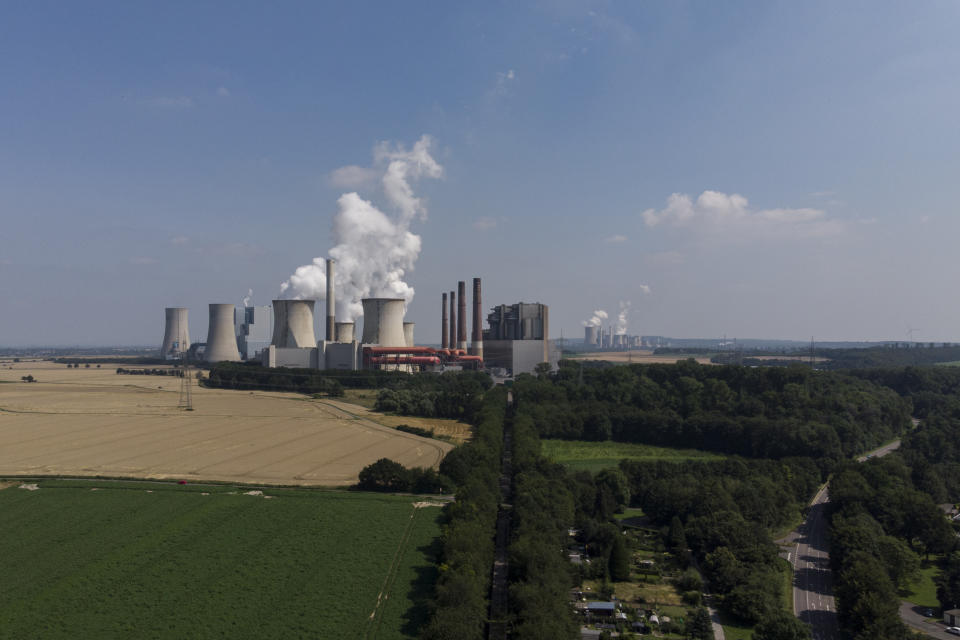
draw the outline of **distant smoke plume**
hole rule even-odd
[[[245,307],[249,307],[250,305],[251,299],[252,301],[253,292],[252,288],[248,289],[248,293],[247,294],[243,299],[243,306]]]
[[[619,306],[620,310],[618,315],[615,332],[618,335],[625,335],[627,331],[628,321],[627,321],[631,303],[630,301],[620,301]]]
[[[603,321],[608,319],[609,315],[606,311],[602,310],[595,310],[592,317],[588,320],[583,322],[584,326],[589,326],[602,327]]]
[[[338,210],[333,219],[332,234],[335,244],[328,256],[336,260],[337,313],[339,318],[351,321],[362,315],[361,299],[368,297],[404,298],[409,305],[415,290],[404,281],[405,272],[413,269],[421,248],[421,237],[408,231],[415,217],[425,221],[427,211],[421,199],[415,196],[411,184],[423,177],[437,179],[443,177],[443,169],[430,154],[432,139],[424,134],[409,151],[400,145],[378,144],[374,150],[374,166],[381,176],[380,181],[385,198],[396,212],[390,217],[355,192],[345,193],[338,200]],[[307,298],[324,299],[326,295],[326,278],[324,257],[316,257],[312,263],[299,267],[289,279],[281,284],[281,296],[285,298]]]

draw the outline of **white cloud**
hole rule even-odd
[[[217,89],[217,94],[218,96],[226,98],[226,97],[230,97],[231,93],[230,92],[226,87],[222,86]]]
[[[176,245],[183,245],[188,243],[190,239],[186,236],[181,235],[179,236],[175,236],[170,239],[170,243]]]
[[[494,229],[498,223],[496,219],[491,217],[484,216],[477,219],[473,222],[473,227],[478,230],[483,231]]]
[[[652,290],[650,286],[645,284],[640,284],[639,283],[638,288],[643,294],[650,294]]]
[[[338,188],[347,189],[365,189],[375,185],[383,172],[374,169],[354,165],[348,165],[337,169],[329,174],[328,180],[331,185]]]
[[[194,100],[187,96],[157,96],[159,97],[148,98],[143,100],[143,104],[154,108],[170,110],[184,110],[189,109],[195,106]]]
[[[628,237],[624,235],[617,234],[608,237],[604,239],[604,242],[608,244],[620,244],[624,243],[628,241]]]
[[[516,81],[517,75],[514,69],[509,69],[509,70],[496,73],[496,81],[492,93],[493,96],[501,96],[507,94],[510,85]]]
[[[747,198],[739,194],[728,194],[716,191],[706,190],[694,201],[688,194],[673,193],[667,200],[667,206],[661,210],[647,209],[640,214],[648,228],[661,225],[714,234],[728,232],[743,236],[770,235],[787,235],[795,237],[820,237],[841,234],[846,226],[841,221],[829,219],[823,210],[808,208],[779,208],[756,210],[750,208]]]

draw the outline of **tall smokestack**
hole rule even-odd
[[[326,324],[326,341],[331,342],[335,341],[335,290],[334,286],[335,260],[327,258],[326,263],[327,323]]]
[[[483,355],[482,328],[481,311],[482,307],[481,296],[481,278],[473,278],[473,320],[472,343],[471,354],[482,357]]]
[[[452,349],[456,348],[456,293],[451,290],[449,301],[449,333],[448,348]]]
[[[445,349],[449,347],[449,332],[448,321],[447,298],[447,294],[445,291],[442,295],[442,335],[441,348]]]
[[[466,314],[466,288],[465,281],[458,281],[458,307],[457,330],[457,349],[467,350]]]

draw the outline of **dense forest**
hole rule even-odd
[[[541,437],[592,440],[609,440],[695,448],[754,458],[812,457],[824,470],[857,452],[866,450],[902,433],[910,424],[910,403],[891,390],[864,379],[841,373],[812,371],[808,367],[762,368],[704,366],[690,360],[672,365],[639,365],[581,369],[578,363],[565,362],[555,376],[543,376],[526,386],[521,400],[536,405],[530,411]]]

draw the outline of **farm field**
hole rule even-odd
[[[433,430],[437,436],[448,439],[455,444],[461,444],[469,440],[472,435],[472,427],[466,423],[451,419],[393,415],[373,411],[378,393],[377,389],[346,389],[344,398],[340,399],[341,402],[353,404],[366,409],[363,413],[365,417],[386,427],[395,428],[400,425],[405,425]],[[352,406],[349,411],[358,411]]]
[[[12,638],[78,638],[341,637],[383,639],[413,638],[426,613],[425,605],[432,584],[431,543],[439,534],[440,508],[413,504],[416,498],[363,493],[273,489],[254,496],[234,487],[77,480],[45,480],[33,491],[12,486],[0,492],[0,636]]]
[[[610,467],[616,467],[621,459],[648,461],[659,460],[677,461],[694,460],[718,460],[724,457],[718,454],[692,449],[678,449],[633,443],[625,443],[609,441],[601,442],[574,441],[550,439],[541,440],[543,454],[552,460],[574,469],[582,469],[597,471]]]
[[[290,393],[193,388],[193,411],[178,410],[180,379],[170,376],[117,375],[115,365],[75,369],[49,362],[4,363],[0,370],[0,386],[0,476],[47,476],[54,475],[203,480],[258,484],[342,486],[355,483],[361,468],[385,456],[408,466],[437,466],[452,444],[397,431],[373,420],[368,408],[327,399],[317,400]],[[32,375],[38,382],[20,382],[25,375]]]

